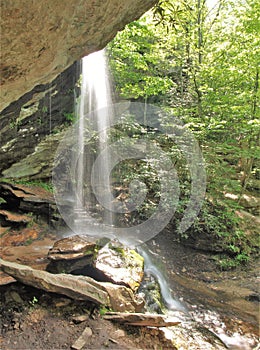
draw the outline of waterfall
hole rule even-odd
[[[173,311],[177,310],[182,312],[186,312],[186,308],[175,298],[173,298],[172,293],[166,278],[164,274],[161,269],[157,267],[151,256],[151,253],[147,246],[143,244],[142,246],[138,246],[138,250],[139,254],[143,256],[145,264],[144,266],[144,270],[146,275],[152,275],[157,281],[160,287],[160,290],[161,296],[167,309]]]
[[[89,211],[89,206],[94,206],[91,193],[90,184],[91,174],[93,159],[90,159],[90,155],[86,151],[86,141],[89,137],[89,128],[91,123],[95,123],[98,137],[98,149],[96,153],[99,154],[107,148],[108,138],[107,130],[110,124],[110,120],[113,116],[112,106],[111,89],[109,82],[109,78],[105,53],[103,50],[91,54],[83,58],[81,62],[82,67],[81,90],[80,99],[77,108],[78,121],[76,130],[77,148],[78,155],[76,165],[76,187],[74,211],[74,220],[78,233],[82,233],[86,230],[86,226],[94,224]],[[96,178],[94,182],[94,192],[100,202],[103,203],[105,208],[103,218],[103,223],[112,226],[113,222],[113,217],[111,207],[110,182],[109,178],[110,160],[109,154],[102,158],[102,163],[98,163],[95,168],[95,174]]]

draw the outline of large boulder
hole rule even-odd
[[[101,239],[94,242],[90,240],[90,236],[79,235],[75,235],[57,241],[49,251],[48,257],[51,261],[47,268],[47,270],[53,273],[71,273],[90,276],[101,282],[109,282],[129,288],[134,292],[136,292],[142,281],[144,273],[144,259],[134,250],[127,247],[116,241],[110,241],[106,243],[107,239]]]
[[[84,56],[105,46],[115,35],[118,31],[123,29],[126,24],[136,19],[155,4],[156,0],[75,0],[65,1],[41,0],[37,1],[19,0],[5,0],[1,5],[1,53],[2,63],[0,67],[2,80],[0,111],[37,85],[46,83],[51,81],[74,62]]]
[[[97,273],[101,279],[105,280],[110,281],[115,284],[124,285],[130,288],[134,291],[138,289],[143,278],[144,270],[144,259],[134,250],[124,246],[118,242],[110,242],[103,247],[103,248],[99,250],[97,255],[93,263],[93,267],[96,274]]]
[[[110,307],[115,311],[124,312],[140,312],[145,302],[139,297],[135,297],[131,289],[106,282],[107,283],[98,282],[91,278],[86,276],[75,276],[67,274],[52,274],[48,272],[34,269],[28,266],[6,261],[0,258],[0,269],[13,277],[17,280],[25,284],[50,292],[58,293],[69,297],[76,300],[87,300]]]
[[[88,265],[92,264],[93,260],[97,247],[95,243],[89,240],[88,236],[79,235],[75,235],[56,241],[53,247],[49,250],[48,255],[50,262],[47,267],[47,271],[54,273],[59,273],[63,272],[70,273],[76,270],[83,269]]]

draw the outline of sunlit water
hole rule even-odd
[[[141,256],[143,256],[144,260],[144,271],[147,276],[152,275],[156,280],[159,285],[162,298],[165,305],[168,310],[185,312],[187,311],[185,307],[177,299],[172,297],[172,292],[167,281],[167,278],[159,267],[157,267],[155,262],[152,259],[152,254],[145,245],[142,245],[137,248],[138,251]]]
[[[112,109],[112,101],[106,59],[104,50],[86,56],[82,60],[81,97],[77,107],[78,121],[77,135],[78,145],[78,153],[76,177],[76,191],[75,206],[74,210],[75,214],[75,223],[78,233],[85,231],[86,225],[91,226],[93,222],[92,218],[90,214],[89,207],[94,206],[91,194],[90,184],[92,165],[92,160],[86,150],[86,140],[96,134],[90,135],[89,130],[91,122],[95,121],[97,128],[96,132],[98,136],[98,148],[96,152],[98,154],[107,148],[108,137],[107,132],[110,120],[113,116]],[[102,164],[98,164],[95,168],[95,180],[94,184],[98,185],[94,189],[101,200],[105,205],[107,209],[103,217],[103,223],[113,225],[113,218],[109,200],[106,200],[106,195],[110,193],[109,169],[110,159],[109,156],[102,159]]]

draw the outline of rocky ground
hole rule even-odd
[[[224,271],[219,268],[216,262],[216,255],[208,252],[196,250],[182,245],[175,241],[171,240],[171,232],[165,230],[153,241],[149,245],[155,253],[155,261],[157,256],[164,261],[165,270],[173,290],[179,296],[184,293],[187,301],[192,304],[195,300],[209,306],[219,307],[223,312],[225,308],[228,313],[231,312],[230,307],[240,314],[243,319],[258,323],[259,319],[259,302],[260,298],[259,291],[259,258],[255,257],[245,265],[241,265],[237,268]],[[191,282],[196,280],[196,284]],[[226,305],[223,309],[223,304]]]
[[[259,293],[257,260],[253,259],[250,263],[234,270],[222,271],[217,267],[215,254],[204,251],[200,251],[184,246],[173,240],[172,232],[166,229],[148,243],[145,249],[150,251],[153,265],[158,267],[164,276],[172,292],[173,297],[185,311],[186,320],[179,326],[174,327],[170,337],[175,339],[175,345],[169,340],[162,329],[118,325],[104,319],[103,315],[106,310],[101,310],[90,303],[75,301],[63,296],[38,290],[18,283],[10,276],[0,273],[0,311],[2,316],[1,325],[1,348],[7,350],[15,349],[19,350],[46,349],[58,350],[75,348],[90,349],[158,349],[211,350],[226,348],[213,334],[221,334],[221,338],[232,349],[248,350],[257,348],[259,316]],[[0,213],[1,225],[0,229],[1,245],[0,255],[3,259],[31,266],[38,269],[46,269],[48,251],[65,232],[55,230],[51,231],[49,225],[31,210],[37,208],[37,212],[48,214],[46,203],[52,205],[49,198],[39,200],[39,194],[22,186],[14,188],[7,185],[3,185],[7,198],[16,209],[14,212],[6,212],[5,206]],[[74,343],[83,333],[85,345]],[[200,336],[207,332],[206,339]],[[30,213],[21,216],[25,210]],[[56,220],[55,213],[51,215]]]
[[[162,329],[122,326],[103,319],[104,310],[100,310],[89,303],[76,301],[63,296],[45,292],[15,282],[0,286],[1,298],[0,306],[2,315],[1,332],[1,349],[40,349],[70,349],[85,329],[87,329],[86,344],[82,349],[175,349],[174,345],[166,339]],[[169,240],[170,233],[165,231],[149,243],[155,260],[159,260],[165,268],[173,293],[197,320],[205,325],[209,316],[205,310],[218,310],[228,326],[230,334],[238,331],[247,337],[247,343],[241,347],[230,347],[234,349],[256,349],[258,327],[258,293],[256,278],[257,272],[255,268],[256,262],[238,270],[222,272],[217,269],[215,262],[210,254],[196,251]],[[2,236],[2,257],[9,260],[34,265],[41,268],[45,266],[43,255],[47,252],[57,238],[54,232],[49,232],[47,227],[36,225],[30,228],[24,228],[19,232],[10,230]],[[194,347],[187,345],[186,349],[218,349],[208,343],[207,347],[203,345]],[[12,281],[2,274],[1,279],[3,283]]]
[[[155,349],[159,349],[163,346],[164,349],[174,349],[164,337],[162,331],[154,329],[144,329],[135,327],[120,327],[115,325],[109,321],[103,319],[101,312],[91,304],[84,302],[77,302],[63,296],[46,293],[30,287],[17,283],[10,285],[1,287],[2,298],[1,303],[2,324],[1,349],[15,349],[20,350],[25,349],[32,350],[49,349],[53,350],[66,349],[70,349],[86,328],[88,331],[83,343],[87,342],[83,349],[141,349],[146,348]],[[77,349],[76,344],[73,348]]]

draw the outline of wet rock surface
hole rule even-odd
[[[208,349],[213,350],[226,348],[221,341],[212,334],[217,330],[224,332],[222,336],[226,343],[230,344],[230,349],[255,349],[257,342],[257,326],[252,322],[242,321],[238,316],[239,303],[243,310],[241,316],[250,321],[248,304],[252,304],[256,313],[257,307],[254,301],[246,301],[245,305],[241,304],[241,296],[235,309],[230,303],[241,291],[239,287],[241,280],[227,279],[231,272],[215,275],[220,283],[223,279],[223,288],[227,288],[230,283],[237,283],[236,289],[232,290],[229,298],[218,289],[214,290],[217,282],[213,277],[214,268],[209,262],[205,253],[201,254],[195,251],[187,253],[187,248],[183,248],[179,245],[168,244],[167,255],[165,251],[161,251],[162,246],[154,242],[153,247],[154,254],[165,255],[169,273],[172,284],[173,294],[182,295],[184,299],[190,306],[190,313],[189,320],[178,326],[165,328],[166,333],[161,330],[148,329],[144,327],[134,329],[129,326],[125,326],[125,335],[123,343],[116,335],[118,328],[111,329],[109,323],[105,323],[100,316],[96,316],[96,321],[91,318],[91,309],[90,307],[88,320],[77,324],[72,319],[77,313],[74,307],[78,302],[59,296],[50,295],[46,292],[35,290],[30,294],[28,289],[33,287],[19,287],[16,291],[24,301],[27,297],[33,305],[29,304],[31,313],[28,317],[24,312],[11,311],[11,305],[15,305],[15,310],[21,310],[23,305],[18,296],[12,293],[6,297],[9,301],[3,316],[5,337],[3,349],[19,349],[24,348],[25,341],[33,347],[43,345],[46,349],[61,348],[69,349],[72,344],[79,338],[86,326],[90,326],[94,334],[85,346],[92,349],[107,347],[118,349],[138,348],[143,349],[170,349],[201,350]],[[32,264],[29,260],[37,244],[46,257],[49,250],[58,238],[54,239],[48,243],[38,239],[28,246],[17,246],[9,247],[9,259],[27,259],[27,263]],[[79,315],[85,315],[86,311],[85,302],[81,302]],[[202,301],[207,302],[208,310],[216,308],[220,313],[206,310],[202,305]],[[98,330],[102,327],[107,331],[106,336]],[[27,289],[26,298],[21,292],[23,288]],[[11,288],[16,284],[11,284],[1,288]],[[65,331],[66,337],[58,335]],[[168,234],[164,234],[161,238],[166,239]],[[174,257],[175,265],[170,265]],[[172,311],[171,315],[175,316],[178,314]],[[111,289],[111,296],[116,293]],[[27,254],[19,253],[21,249]],[[36,331],[37,337],[32,338]],[[129,346],[129,340],[134,340]],[[116,341],[114,344],[109,338]],[[207,276],[207,282],[203,282]],[[247,283],[251,283],[249,278]],[[50,335],[47,339],[46,334]],[[33,323],[31,317],[35,320]]]
[[[258,301],[257,272],[254,264],[238,271],[217,271],[211,254],[194,250],[184,247],[170,239],[171,232],[165,231],[154,240],[150,242],[154,257],[158,256],[160,264],[164,264],[167,269],[169,286],[171,286],[173,296],[180,296],[189,313],[188,319],[184,317],[184,322],[172,328],[167,327],[165,335],[161,330],[137,329],[126,333],[125,339],[134,334],[135,339],[129,348],[156,349],[183,349],[187,350],[208,349],[221,349],[225,348],[222,341],[233,349],[255,349],[257,345],[258,323]],[[53,294],[34,290],[33,295],[29,294],[29,289],[34,287],[26,287],[33,319],[38,321],[34,323],[25,313],[18,311],[23,308],[25,298],[20,287],[13,293],[7,293],[5,304],[0,307],[4,312],[4,322],[3,330],[5,337],[3,349],[17,349],[26,348],[24,344],[30,344],[29,348],[42,347],[46,349],[61,348],[69,348],[79,338],[86,326],[90,325],[92,321],[89,316],[88,320],[77,324],[71,319],[76,315],[72,306],[77,302],[60,296],[57,301]],[[51,233],[47,227],[36,226],[16,230],[5,227],[1,228],[3,246],[1,250],[1,255],[4,259],[25,264],[44,271],[49,260],[47,258],[48,252],[55,244],[58,238],[55,232]],[[98,317],[95,326],[91,327],[93,334],[85,347],[97,349],[97,343],[100,349],[109,344],[110,348],[127,349],[126,342],[121,343],[114,332],[109,333],[103,342],[98,334],[102,319]],[[117,308],[120,298],[132,298],[133,292],[124,286],[114,285],[107,293]],[[13,279],[9,277],[8,285],[1,287],[8,291],[15,284]],[[52,300],[55,305],[55,309],[58,315],[54,323],[54,314],[48,314],[51,309],[53,313]],[[141,300],[128,310],[136,309],[143,307]],[[66,338],[58,336],[66,329]],[[46,294],[41,301],[37,295]],[[7,277],[1,274],[0,278],[1,282]],[[177,316],[177,312],[173,310],[169,314]],[[64,319],[60,310],[66,310]],[[220,339],[216,338],[213,333],[220,335]],[[120,313],[125,310],[121,306]],[[116,294],[118,289],[122,294]],[[35,339],[32,334],[38,334]],[[183,313],[179,319],[183,320]],[[84,315],[83,310],[79,315]],[[74,327],[68,322],[73,322]],[[47,339],[46,334],[50,335]]]

